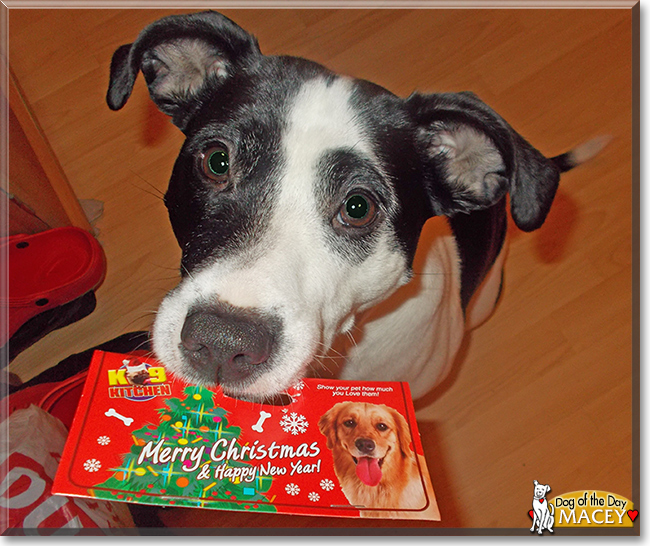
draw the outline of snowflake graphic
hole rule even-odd
[[[295,412],[283,416],[282,420],[280,422],[281,427],[285,433],[290,433],[293,435],[297,435],[306,432],[309,423],[303,415],[300,415]]]
[[[330,491],[334,489],[334,482],[331,480],[327,479],[323,479],[320,483],[321,488],[326,491]]]
[[[304,389],[305,385],[304,381],[301,380],[301,381],[292,387],[297,391],[301,391]]]
[[[100,445],[105,446],[109,444],[111,440],[110,441],[110,437],[104,435],[97,438],[97,443]]]
[[[83,466],[86,471],[91,472],[97,472],[101,467],[101,463],[99,460],[95,459],[89,459],[84,462]]]
[[[300,490],[299,486],[293,483],[289,483],[285,488],[286,492],[290,495],[294,496],[299,494]]]
[[[318,493],[314,492],[310,492],[308,496],[309,500],[313,502],[317,502],[320,500],[320,496]]]

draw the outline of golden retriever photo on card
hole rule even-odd
[[[327,437],[327,447],[332,450],[335,472],[344,493],[352,505],[367,508],[400,509],[420,509],[426,502],[425,495],[415,455],[411,447],[411,435],[405,418],[394,409],[384,405],[348,401],[338,403],[322,416],[319,422],[320,431]]]

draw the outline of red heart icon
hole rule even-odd
[[[627,513],[632,522],[634,522],[638,515],[638,510],[628,510]]]
[[[544,499],[543,498],[538,500],[540,501],[538,502],[543,503]]]
[[[529,509],[528,514],[531,518],[532,520],[534,517],[534,511]]]

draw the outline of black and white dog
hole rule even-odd
[[[510,195],[510,210],[517,227],[527,232],[541,227],[551,206],[561,174],[598,152],[603,141],[594,140],[551,160],[532,147],[497,114],[471,93],[414,94],[405,100],[372,83],[340,76],[303,58],[262,55],[256,39],[227,18],[213,11],[161,19],[146,27],[134,43],[120,47],[113,56],[107,102],[113,110],[126,104],[139,71],[143,72],[152,99],[186,135],[165,198],[174,233],[182,249],[182,281],[162,302],[153,329],[154,351],[168,369],[196,383],[221,385],[227,394],[256,401],[276,395],[309,373],[337,343],[355,331],[338,374],[344,379],[409,381],[414,397],[422,396],[447,374],[465,331],[488,318],[500,293],[506,234],[506,194]],[[418,274],[412,271],[418,245]]]

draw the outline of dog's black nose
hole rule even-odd
[[[357,438],[355,441],[355,446],[359,451],[361,453],[366,454],[370,454],[375,448],[375,444],[373,440],[365,438]]]
[[[191,366],[206,380],[222,384],[239,383],[260,372],[269,358],[273,347],[275,326],[272,321],[254,312],[216,308],[218,309],[201,310],[190,314],[186,317],[181,333],[181,339],[183,351]]]

